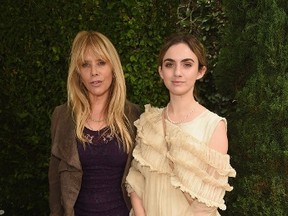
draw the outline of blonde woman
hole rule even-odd
[[[169,92],[170,102],[163,108],[157,108],[146,104],[145,111],[135,123],[137,129],[136,146],[133,152],[134,159],[127,177],[127,190],[131,198],[133,209],[130,213],[137,216],[219,216],[218,208],[224,210],[226,207],[223,199],[226,191],[233,190],[228,181],[228,177],[234,177],[236,172],[230,165],[230,158],[227,152],[228,148],[227,129],[226,119],[210,111],[198,102],[194,94],[195,83],[204,76],[207,68],[204,49],[200,42],[190,34],[177,34],[170,37],[163,46],[160,52],[158,69],[160,76]]]
[[[51,123],[51,135],[52,141],[51,156],[49,168],[49,194],[50,216],[63,215],[68,216],[111,215],[128,216],[131,205],[123,184],[131,161],[131,152],[134,146],[135,130],[133,123],[140,115],[138,107],[126,100],[126,87],[122,67],[118,54],[113,45],[107,37],[98,32],[81,31],[76,36],[72,45],[67,83],[68,101],[64,104],[56,107],[53,113]]]

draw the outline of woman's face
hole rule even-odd
[[[159,73],[164,82],[165,85],[171,94],[181,96],[188,94],[193,96],[193,91],[196,80],[202,78],[206,71],[206,67],[202,67],[199,71],[199,62],[197,56],[192,51],[187,44],[183,43],[179,43],[171,46],[164,55],[163,59],[162,64],[159,68]]]
[[[104,96],[108,97],[113,78],[113,69],[111,64],[99,56],[95,56],[91,50],[92,49],[87,49],[84,54],[84,61],[80,66],[80,77],[82,82],[86,88],[88,92],[89,98],[91,99]]]

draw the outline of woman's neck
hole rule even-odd
[[[169,109],[170,112],[174,113],[183,114],[187,113],[187,110],[190,110],[194,108],[197,103],[193,96],[189,95],[190,96],[170,96]]]
[[[107,118],[106,113],[107,113],[106,110],[107,109],[106,106],[107,99],[105,98],[94,98],[90,100],[90,106],[91,110],[90,117],[92,120],[99,121],[103,119]]]

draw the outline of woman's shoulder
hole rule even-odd
[[[212,111],[208,109],[206,109],[199,115],[198,119],[200,120],[198,121],[210,123],[213,122],[218,122],[222,120],[227,124],[227,122],[226,118],[221,116],[215,112]]]
[[[142,112],[140,111],[144,109],[142,108],[141,107],[141,106],[128,100],[126,100],[125,103],[125,111],[128,112]]]
[[[144,112],[141,114],[140,119],[141,120],[149,120],[149,118],[152,122],[154,121],[158,122],[157,121],[162,118],[162,116],[163,108],[156,107],[150,104],[145,104],[144,107]]]
[[[161,108],[154,106],[150,104],[148,104],[144,105],[144,107],[145,109],[143,114],[142,115],[147,117],[148,116],[153,116],[151,117],[156,116],[154,117],[158,116],[161,116],[163,111],[163,108]]]
[[[143,111],[143,108],[137,104],[130,102],[132,101],[126,100],[125,105],[125,106],[124,110],[125,114],[130,121],[133,122],[138,119]]]
[[[70,108],[67,103],[64,103],[55,107],[51,117],[52,125],[52,126],[56,124],[61,124],[61,121],[64,125],[65,124],[72,122],[73,122],[72,117],[72,113]]]
[[[67,102],[62,104],[61,104],[55,107],[53,113],[61,113],[62,114],[70,112],[69,111],[69,107]]]

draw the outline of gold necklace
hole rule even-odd
[[[94,119],[90,116],[89,119],[90,120],[94,122],[98,122],[96,123],[102,122],[108,120],[106,118],[104,119],[98,119],[100,120]]]
[[[92,131],[96,131],[89,123],[89,121],[86,121],[86,122],[88,126]]]
[[[174,124],[178,124],[183,123],[195,110],[195,108],[196,104],[194,107],[184,118],[179,121],[177,121],[177,122],[170,119],[169,114],[169,107],[170,103],[167,104],[166,114],[168,121],[169,121]],[[198,102],[195,103],[198,104]]]
[[[89,118],[86,122],[89,128],[94,131],[99,131],[102,127],[103,129],[104,123],[101,123],[100,126],[99,124],[97,128],[92,127],[89,123],[89,120],[93,121]],[[95,122],[97,123],[104,122],[102,121],[98,121],[100,122]]]

